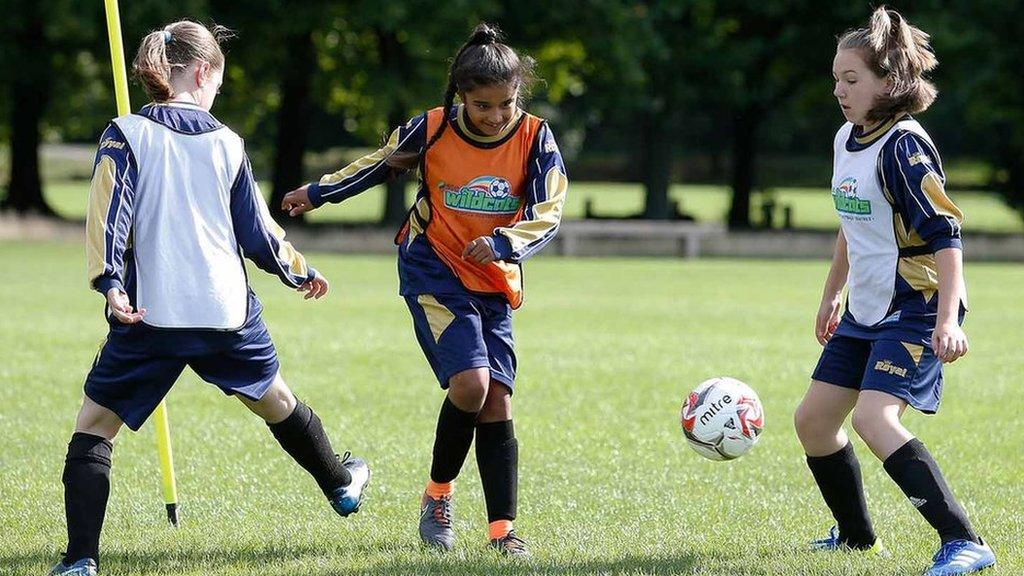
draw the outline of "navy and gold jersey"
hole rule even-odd
[[[918,336],[933,327],[937,310],[938,275],[934,253],[945,248],[960,249],[963,214],[944,192],[945,178],[938,153],[929,136],[915,120],[906,115],[883,123],[867,134],[847,122],[836,135],[832,196],[847,243],[850,268],[848,279],[849,292],[846,311],[838,333],[854,336],[874,335],[881,331],[907,329]]]
[[[449,123],[443,135],[421,156],[419,166],[421,181],[415,203],[396,240],[399,246],[399,269],[402,295],[458,293],[462,291],[503,294],[515,309],[522,303],[521,262],[544,247],[556,234],[568,185],[564,164],[550,129],[544,120],[521,111],[502,133],[489,137],[473,134],[468,128],[463,107],[459,105],[446,119],[440,107],[415,117],[392,133],[384,147],[335,173],[326,175],[309,187],[309,199],[314,208],[326,202],[339,202],[385,181],[392,171],[386,160],[393,153],[420,153],[441,122]],[[461,255],[467,243],[480,236],[489,236],[499,261],[480,266],[463,261]]]

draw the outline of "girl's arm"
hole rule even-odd
[[[318,182],[310,183],[288,193],[282,201],[282,209],[288,211],[292,217],[313,210],[328,202],[339,203],[384,182],[395,169],[388,162],[388,158],[396,152],[420,154],[426,142],[426,113],[411,119],[408,123],[394,130],[383,147],[372,153],[362,157],[336,172],[322,176]]]
[[[262,195],[254,178],[249,160],[246,155],[231,190],[230,207],[234,233],[244,255],[264,271],[278,276],[286,286],[305,290],[322,279],[314,269],[308,265],[305,259],[285,238],[285,232],[272,218]],[[315,291],[313,297],[319,297]]]
[[[932,347],[935,354],[941,361],[949,363],[954,361],[967,353],[969,347],[967,338],[959,323],[960,304],[966,300],[966,289],[963,275],[962,258],[962,250],[955,248],[947,248],[938,251],[935,255],[938,277],[938,304],[936,324],[932,337]]]
[[[929,253],[934,255],[938,297],[936,325],[932,338],[933,353],[944,362],[952,362],[967,352],[968,345],[966,336],[959,325],[960,306],[967,299],[962,269],[962,248],[961,231],[964,215],[947,195],[944,188],[945,179],[938,153],[927,140],[916,134],[908,132],[893,138],[882,150],[879,165],[879,172],[883,186],[898,208],[900,223],[907,228],[907,236],[901,248],[901,257],[921,257]],[[924,250],[918,254],[912,254],[916,250]]]
[[[89,196],[86,226],[86,250],[88,266],[88,278],[91,287],[105,296],[111,313],[122,323],[134,323],[142,320],[145,310],[134,311],[124,290],[124,256],[130,242],[136,185],[138,178],[138,170],[136,160],[123,135],[114,123],[110,123],[102,134],[96,156]]]
[[[849,268],[846,238],[841,228],[837,238],[831,265],[826,279],[820,304],[815,323],[815,335],[820,344],[825,345],[839,325],[842,292],[846,284]]]
[[[545,122],[540,129],[529,160],[526,197],[522,220],[509,227],[497,228],[489,239],[492,244],[496,259],[516,263],[520,262],[539,251],[553,239],[559,227],[568,184],[564,163],[550,128]]]

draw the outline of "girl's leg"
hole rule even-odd
[[[849,440],[843,428],[843,423],[856,404],[858,395],[857,390],[813,380],[794,416],[794,421],[797,434],[806,454],[811,457],[819,457],[833,454],[848,444]]]
[[[973,530],[965,512],[950,490],[938,466],[925,446],[902,425],[900,418],[907,405],[904,401],[881,391],[866,390],[860,393],[852,420],[854,428],[879,459],[883,461],[884,468],[912,503],[938,533],[943,543],[955,540],[967,540],[980,543],[978,536]]]
[[[489,535],[492,542],[502,541],[511,532],[516,515],[518,484],[518,444],[514,434],[511,405],[511,392],[507,386],[496,381],[491,384],[485,403],[479,415],[476,430],[476,456],[486,503],[489,526]]]
[[[856,404],[858,395],[856,390],[813,380],[794,417],[797,433],[807,455],[807,463],[827,505],[836,521],[839,532],[839,544],[855,548],[867,548],[873,545],[876,539],[867,509],[859,463],[847,436],[842,427],[844,420]]]
[[[84,396],[83,403],[77,417],[75,431],[69,443],[62,478],[65,489],[64,495],[68,536],[68,547],[62,563],[68,566],[82,559],[90,558],[99,562],[99,540],[110,490],[109,478],[113,445],[112,441],[123,424],[118,415],[91,400],[88,396]]]
[[[257,402],[238,395],[244,405],[264,420],[282,447],[300,466],[312,475],[320,488],[328,497],[339,488],[350,486],[353,479],[350,469],[340,460],[335,452],[318,416],[306,405],[297,399],[278,373],[264,395]]]
[[[473,438],[477,417],[487,398],[490,385],[490,374],[488,368],[471,368],[457,373],[450,378],[448,392],[438,417],[430,476],[430,483],[427,491],[429,496],[436,498],[451,495],[451,483],[458,475],[468,454]]]
[[[421,501],[421,512],[419,528],[421,538],[426,544],[448,550],[452,549],[455,537],[451,522],[452,508],[453,482],[460,472],[473,440],[477,416],[485,402],[490,384],[490,374],[488,368],[470,368],[457,373],[448,380],[448,392],[442,405],[438,418],[429,480]]]

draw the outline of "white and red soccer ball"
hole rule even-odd
[[[764,427],[764,413],[760,399],[749,386],[738,380],[727,377],[716,377],[703,382],[687,396],[681,411],[681,426],[689,445],[700,455],[712,460],[730,460],[740,457],[752,448],[757,441]]]

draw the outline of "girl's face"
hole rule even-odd
[[[848,121],[861,126],[868,127],[878,122],[867,120],[867,116],[874,106],[877,99],[887,94],[891,86],[888,79],[877,76],[866,64],[858,51],[854,49],[838,49],[833,64],[833,77],[835,81],[834,95],[837,99],[843,114]]]
[[[464,104],[468,118],[474,129],[484,136],[494,136],[500,134],[517,115],[518,84],[513,85],[505,84],[495,84],[497,85],[482,86],[459,94],[460,98]]]

